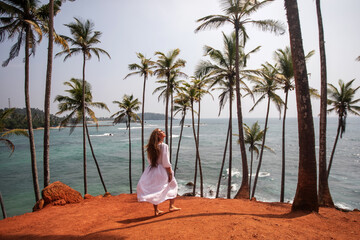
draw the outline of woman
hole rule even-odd
[[[149,141],[146,147],[149,165],[145,170],[140,179],[137,186],[137,195],[138,201],[142,202],[144,201],[152,203],[154,207],[155,216],[161,215],[164,212],[158,209],[158,204],[170,199],[169,211],[176,211],[181,209],[174,206],[175,199],[178,191],[178,186],[176,180],[173,176],[173,173],[169,159],[168,145],[164,143],[165,133],[159,129],[155,129],[150,136]]]

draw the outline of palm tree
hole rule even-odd
[[[49,153],[49,149],[50,143],[49,145],[50,131],[50,109],[51,87],[52,68],[53,56],[53,50],[54,34],[55,36],[55,40],[58,36],[54,33],[54,15],[59,12],[61,4],[64,0],[59,0],[54,3],[54,0],[50,0],[46,10],[48,11],[48,42],[48,55],[47,60],[46,83],[45,90],[44,113],[44,131],[43,146],[44,152],[43,156],[44,178],[44,188],[50,184],[50,176]],[[65,46],[67,47],[67,43]],[[62,43],[65,44],[65,42]]]
[[[253,92],[261,95],[255,104],[250,110],[251,112],[263,99],[268,98],[267,105],[267,109],[265,121],[264,132],[260,154],[259,161],[255,177],[253,189],[251,197],[252,199],[254,196],[257,182],[262,162],[263,152],[265,144],[266,135],[267,129],[268,119],[270,108],[270,102],[272,101],[275,105],[281,114],[281,108],[284,103],[281,98],[274,92],[280,88],[276,80],[277,76],[277,71],[276,66],[272,66],[271,64],[267,63],[262,65],[262,69],[258,73],[261,77],[253,77],[249,79],[255,83],[254,89],[253,87]]]
[[[0,138],[0,142],[1,142],[8,146],[11,151],[11,155],[13,153],[15,149],[15,145],[12,143],[13,142],[6,137],[8,137],[12,135],[17,135],[24,136],[28,137],[29,136],[26,130],[20,129],[6,129],[5,124],[5,119],[6,119],[14,112],[15,108],[8,108],[10,109],[6,109],[0,112],[0,134],[1,132]]]
[[[196,75],[191,77],[191,82],[196,90],[197,97],[196,100],[198,102],[198,106],[197,117],[198,115],[197,121],[198,119],[197,128],[197,138],[196,136],[197,145],[199,146],[200,129],[201,107],[201,100],[205,94],[209,94],[212,96],[210,92],[206,89],[211,80],[209,77],[209,74],[205,75],[201,74],[194,74]],[[203,180],[202,182],[203,176],[201,164],[201,161],[199,161],[200,153],[197,157],[196,162],[200,163],[199,164],[199,167],[201,183],[201,189],[203,189]],[[197,177],[197,165],[196,163],[195,172],[195,180]],[[201,197],[203,196],[203,192],[201,190]]]
[[[211,86],[220,85],[220,87],[215,89],[219,89],[223,92],[219,96],[219,116],[228,99],[231,99],[229,106],[229,125],[228,136],[232,136],[232,107],[233,91],[235,84],[235,78],[236,72],[235,68],[236,50],[235,52],[236,44],[235,45],[236,38],[235,33],[227,37],[223,32],[224,51],[222,52],[206,45],[204,48],[205,54],[209,56],[212,61],[201,61],[195,70],[198,75],[200,73],[205,74],[210,73],[213,77],[213,82]],[[232,142],[229,146],[229,168],[228,191],[228,198],[230,198],[231,185],[232,157]],[[243,48],[240,46],[239,52],[241,56],[240,66],[244,66],[251,53],[258,51],[260,47],[257,47],[245,55]],[[217,196],[218,198],[221,179],[229,137],[226,138],[226,139],[222,165],[219,176],[216,198]],[[252,92],[243,81],[242,83],[245,87],[241,88],[248,92]],[[233,140],[230,137],[230,142]]]
[[[318,196],[319,206],[335,207],[330,193],[328,183],[326,163],[326,140],[327,110],[327,78],[326,57],[323,24],[321,11],[320,0],[316,0],[317,18],[318,20],[319,38],[320,62],[321,66],[321,89],[320,106],[319,143],[319,180],[318,187],[319,185]]]
[[[263,145],[259,143],[258,142],[262,141],[265,133],[265,128],[264,130],[260,130],[260,126],[259,126],[258,122],[256,122],[250,127],[244,123],[244,129],[245,137],[244,139],[246,144],[250,145],[249,150],[251,154],[250,173],[249,188],[251,189],[252,170],[253,160],[253,154],[255,150],[258,159],[259,155],[259,148],[257,148]],[[264,146],[264,147],[273,152],[273,150],[272,149],[265,145]]]
[[[168,110],[170,90],[170,82],[171,72],[181,68],[185,67],[186,61],[182,59],[176,59],[180,53],[180,49],[175,49],[170,51],[169,50],[168,54],[165,54],[161,52],[155,52],[155,55],[158,56],[158,60],[155,63],[156,69],[154,73],[159,79],[164,78],[167,80],[166,95],[165,114],[165,127],[166,141],[167,145],[169,143],[168,138]],[[181,76],[185,76],[187,75],[180,71],[176,72]],[[170,151],[170,162],[171,160],[171,154],[172,148],[171,143],[169,147]]]
[[[38,15],[38,1],[34,0],[21,1],[11,0],[2,0],[0,3],[0,8],[1,16],[0,20],[1,24],[0,31],[0,42],[4,41],[6,33],[9,39],[17,38],[16,42],[12,47],[8,59],[3,62],[2,66],[6,67],[12,59],[18,56],[22,45],[25,45],[25,101],[27,116],[27,120],[29,137],[33,182],[36,201],[40,200],[40,193],[38,181],[35,146],[32,122],[29,91],[30,79],[29,65],[30,59],[30,55],[35,53],[36,46],[41,40],[42,36],[42,32]]]
[[[237,105],[238,127],[240,144],[240,148],[242,160],[242,181],[240,189],[237,195],[237,198],[249,198],[248,169],[246,151],[244,142],[243,125],[240,88],[240,75],[239,70],[240,66],[239,41],[240,34],[242,34],[244,46],[249,37],[246,31],[246,26],[250,25],[254,25],[265,31],[268,30],[275,33],[284,33],[284,29],[279,22],[272,20],[253,20],[249,17],[259,9],[267,5],[272,0],[265,0],[261,2],[250,0],[220,0],[226,15],[211,15],[198,19],[197,22],[202,22],[202,24],[195,29],[195,32],[208,28],[216,28],[225,24],[226,23],[231,23],[234,27],[236,38],[236,57],[235,62],[236,76],[236,93]]]
[[[64,61],[65,61],[70,57],[77,54],[82,53],[83,55],[83,66],[82,71],[83,79],[83,85],[85,85],[85,68],[86,60],[91,59],[92,53],[96,55],[100,61],[100,53],[107,55],[110,59],[110,55],[103,49],[94,47],[95,44],[100,43],[99,39],[102,33],[99,31],[94,31],[94,24],[89,20],[84,22],[74,17],[75,21],[69,24],[65,24],[70,30],[73,38],[66,36],[62,36],[65,40],[73,46],[69,50],[65,50],[56,54],[56,56],[60,56],[65,54]],[[84,187],[84,194],[87,194],[86,159],[86,130],[85,107],[85,88],[83,88],[83,98],[82,102],[83,114],[82,113],[83,119],[82,121],[83,125],[83,147]]]
[[[289,47],[284,48],[286,49],[278,49],[275,53],[275,59],[278,65],[278,81],[285,94],[284,111],[283,115],[282,132],[282,166],[281,185],[280,202],[284,202],[285,182],[285,133],[287,108],[288,98],[289,91],[293,91],[295,87],[294,82],[294,72],[291,51]],[[308,53],[305,57],[306,61],[312,56],[313,56],[315,51],[313,50]],[[314,89],[310,91],[316,91]]]
[[[181,113],[181,117],[182,115],[179,125],[180,123],[181,127],[178,144],[176,156],[174,171],[174,177],[176,174],[177,167],[178,161],[179,152],[180,150],[180,146],[182,138],[184,123],[185,121],[186,113],[190,108],[190,104],[188,96],[182,93],[180,93],[175,97],[174,104],[174,115]]]
[[[329,98],[327,103],[333,107],[327,110],[330,112],[335,111],[338,116],[338,125],[337,132],[331,155],[327,172],[327,178],[329,177],[333,159],[338,139],[339,135],[342,139],[342,135],[345,131],[346,125],[346,118],[349,112],[350,113],[360,116],[360,106],[354,105],[359,102],[360,102],[360,98],[354,99],[356,91],[360,88],[360,86],[353,88],[351,86],[355,79],[345,83],[341,80],[338,81],[339,87],[340,88],[336,88],[333,84],[328,84],[329,88],[328,89]]]
[[[298,122],[299,152],[299,168],[297,189],[292,207],[292,211],[296,211],[301,210],[318,212],[317,189],[316,185],[317,183],[316,158],[315,153],[315,141],[313,120],[307,72],[303,47],[298,8],[296,0],[285,0],[285,7],[289,29],[290,43],[294,68],[295,88],[297,104]]]
[[[196,150],[196,154],[195,169],[197,169],[197,165],[199,162],[200,174],[200,190],[201,198],[203,195],[203,182],[201,164],[201,160],[199,152],[199,145],[197,139],[196,131],[195,129],[194,106],[194,102],[198,100],[198,92],[195,85],[193,84],[187,83],[182,84],[184,85],[182,89],[184,93],[189,98],[191,110],[192,118],[192,126],[195,144]],[[195,196],[196,188],[196,172],[195,170],[194,179],[193,196]]]
[[[146,82],[148,78],[148,77],[152,75],[153,73],[152,69],[155,67],[153,66],[155,63],[149,59],[145,58],[143,54],[139,53],[137,53],[137,57],[140,59],[141,63],[139,64],[135,63],[131,64],[128,65],[129,70],[133,70],[134,72],[129,73],[124,79],[125,79],[130,76],[135,75],[139,75],[144,77],[143,84],[143,93],[142,102],[141,133],[141,143],[142,163],[142,171],[144,171],[145,167],[144,143],[144,117],[145,97]]]
[[[163,98],[166,103],[167,98],[167,94],[170,94],[170,146],[172,146],[172,132],[173,122],[174,102],[174,93],[179,93],[180,89],[180,85],[186,81],[182,80],[178,80],[179,75],[180,76],[187,76],[178,69],[175,69],[170,72],[170,76],[169,80],[158,80],[157,83],[162,84],[162,85],[156,88],[153,92],[154,95],[156,92],[160,92],[158,99],[160,102],[160,98]],[[170,147],[169,152],[170,157],[170,161],[171,163],[172,155],[172,147]]]
[[[81,80],[72,78],[69,82],[64,82],[64,85],[69,87],[71,89],[65,90],[70,96],[57,95],[54,101],[60,102],[58,106],[59,110],[56,115],[62,114],[70,111],[70,114],[65,117],[60,124],[60,128],[67,126],[71,121],[72,125],[70,130],[70,134],[74,131],[75,127],[81,122],[84,117],[83,114],[83,106],[85,106],[85,111],[96,124],[98,127],[98,121],[93,110],[89,107],[97,107],[97,108],[109,110],[106,104],[101,102],[92,102],[93,96],[92,98],[91,86],[89,82],[85,82],[85,104],[83,102],[83,81]],[[87,135],[93,158],[97,167],[98,173],[103,186],[106,193],[107,191],[100,169],[99,165],[95,156],[88,131],[86,121],[85,123],[85,128]]]
[[[117,101],[113,101],[114,104],[118,104],[120,111],[117,112],[110,117],[115,117],[114,121],[112,122],[115,124],[120,123],[125,120],[126,124],[126,128],[129,129],[129,174],[130,192],[132,195],[132,190],[131,169],[131,120],[137,121],[135,120],[139,119],[140,120],[139,116],[134,112],[140,109],[141,102],[139,102],[137,98],[135,100],[133,96],[134,95],[124,95],[122,101],[123,102]]]

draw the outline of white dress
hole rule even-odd
[[[137,185],[137,197],[139,202],[143,202],[145,201],[157,205],[167,200],[176,198],[178,190],[178,185],[173,175],[172,181],[168,183],[168,176],[167,172],[165,168],[171,168],[171,163],[170,165],[169,158],[168,145],[164,143],[159,144],[160,150],[160,154],[157,161],[157,167],[151,167],[149,158],[148,160],[149,166],[145,170],[142,175]]]

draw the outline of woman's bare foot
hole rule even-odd
[[[182,208],[178,208],[174,206],[171,206],[169,209],[170,212],[182,210],[180,209]]]
[[[156,210],[155,212],[155,216],[158,216],[163,214],[164,212],[160,210]]]

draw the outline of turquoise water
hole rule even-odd
[[[349,209],[360,208],[360,118],[348,118],[346,131],[343,138],[339,140],[329,180],[330,190],[334,201],[337,206]],[[8,216],[19,215],[31,211],[35,201],[33,190],[28,139],[15,136],[11,138],[16,147],[14,154],[9,158],[9,151],[5,146],[0,146],[0,188]],[[96,128],[90,126],[89,130],[94,148],[108,191],[115,195],[122,193],[129,193],[128,164],[128,132],[123,123],[113,126],[107,126]],[[50,160],[51,182],[60,181],[83,193],[84,189],[83,185],[82,128],[78,128],[69,136],[69,129],[58,130],[53,128],[50,134]],[[211,190],[215,192],[224,149],[228,119],[202,119],[200,127],[200,151],[204,176],[204,193],[206,197],[212,198]],[[255,195],[258,200],[265,201],[279,201],[281,172],[281,131],[282,121],[278,119],[270,119],[266,140],[266,144],[275,150],[275,154],[268,151],[264,153],[262,165]],[[178,167],[176,175],[179,185],[179,194],[192,191],[184,185],[194,179],[195,147],[190,120],[187,120],[181,144]],[[292,201],[296,190],[298,161],[297,122],[295,118],[287,120],[286,153],[286,174],[285,201]],[[132,182],[134,193],[141,174],[141,125],[134,123],[131,128],[132,140]],[[88,194],[98,195],[104,193],[89,147],[88,148]],[[234,136],[232,181],[233,187],[232,196],[235,195],[241,183],[241,162],[239,149]],[[43,184],[42,155],[43,130],[35,130],[35,137],[40,188]],[[336,132],[337,118],[329,118],[328,123],[328,147],[327,156],[329,159]],[[154,128],[164,128],[164,121],[147,121],[145,125],[145,132],[146,140]],[[180,126],[175,120],[173,132],[173,166],[179,138]],[[225,166],[222,176],[221,197],[225,197],[227,180],[227,167]],[[250,125],[256,121],[263,127],[264,119],[244,119],[245,124]],[[315,119],[316,135],[318,132],[318,119]],[[257,160],[253,168],[253,177],[256,170]],[[232,129],[237,129],[236,120]]]

